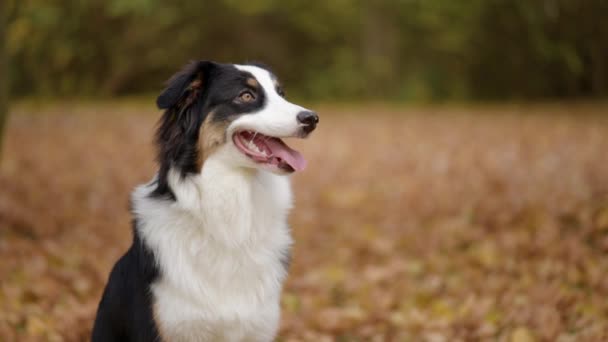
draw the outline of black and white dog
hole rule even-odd
[[[306,163],[301,154],[287,146],[281,137],[305,137],[315,129],[319,119],[315,113],[287,101],[276,77],[264,66],[221,64],[207,61],[191,62],[172,78],[157,100],[158,107],[165,110],[157,132],[159,171],[151,183],[137,187],[132,195],[134,240],[131,247],[114,266],[99,306],[92,336],[92,341],[271,341],[277,333],[280,313],[280,295],[287,268],[292,241],[287,223],[287,215],[293,201],[287,174],[304,169]]]

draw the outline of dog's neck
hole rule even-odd
[[[154,187],[149,185],[139,186],[133,194],[133,209],[137,220],[136,231],[153,254],[159,268],[161,276],[152,286],[158,318],[163,323],[160,329],[176,339],[185,334],[204,337],[206,319],[213,317],[220,321],[253,322],[256,329],[263,327],[272,333],[277,329],[271,325],[278,322],[278,306],[282,284],[286,274],[286,266],[292,241],[287,224],[287,214],[291,204],[289,178],[254,169],[233,167],[218,158],[211,158],[206,160],[200,173],[183,177],[176,171],[169,172],[169,184],[175,199],[149,196]],[[191,331],[182,322],[193,322]]]
[[[250,244],[263,237],[271,227],[285,224],[288,212],[292,205],[292,196],[288,177],[275,175],[267,172],[249,168],[235,167],[226,163],[221,159],[209,158],[204,164],[200,173],[181,176],[176,170],[171,170],[168,175],[168,182],[176,200],[169,207],[161,205],[160,212],[153,210],[145,210],[137,215],[183,216],[181,220],[188,220],[201,231],[212,236],[215,240],[228,246],[237,248],[246,244]],[[136,195],[142,191],[136,191],[134,198],[135,210],[139,213],[138,207],[142,207],[142,196]],[[147,198],[143,200],[149,204],[158,201]]]

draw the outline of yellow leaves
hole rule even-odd
[[[407,319],[406,315],[399,311],[394,311],[389,314],[389,318],[388,319],[391,324],[395,326],[402,326],[406,324],[407,323]]]
[[[607,258],[608,216],[608,118],[585,116],[569,117],[538,113],[538,109],[519,108],[524,112],[536,111],[538,115],[518,116],[467,115],[447,108],[406,114],[378,109],[371,116],[367,107],[362,107],[360,115],[324,113],[323,128],[296,146],[309,161],[309,169],[293,176],[296,203],[290,221],[295,237],[294,256],[283,295],[280,341],[553,341],[564,335],[563,341],[605,341],[608,306]],[[0,341],[60,340],[87,341],[98,301],[111,266],[130,243],[128,195],[134,185],[149,179],[154,170],[151,138],[156,117],[138,114],[149,110],[140,105],[62,105],[49,109],[18,106],[8,128],[0,174]],[[34,111],[49,115],[30,116]]]
[[[423,274],[425,270],[425,266],[423,262],[416,260],[412,259],[405,261],[405,265],[404,269],[408,276],[417,276]]]
[[[517,327],[512,333],[510,338],[510,342],[535,342],[536,340],[531,330],[525,327]]]
[[[84,297],[84,296],[88,294],[91,288],[91,283],[87,278],[83,278],[81,277],[76,279],[75,279],[73,283],[73,288],[75,292],[79,295]]]
[[[323,309],[319,312],[316,323],[320,329],[327,331],[344,331],[353,327],[354,327],[366,318],[367,314],[359,306],[347,306],[349,307],[340,308],[334,307]]]
[[[46,323],[40,318],[35,316],[33,317],[29,317],[26,322],[26,327],[25,329],[28,334],[32,336],[39,337],[43,335],[46,332],[47,328]]]
[[[296,295],[288,292],[284,292],[282,296],[282,307],[286,310],[291,313],[296,313],[300,308],[300,300]]]
[[[604,231],[608,232],[608,206],[606,206],[598,211],[596,214],[595,221],[594,223],[598,230]]]
[[[51,324],[48,318],[44,318],[40,316],[31,316],[26,319],[25,325],[24,329],[26,334],[38,340],[42,340],[51,342],[55,342],[64,341],[61,335],[53,331]]]
[[[486,316],[485,315],[485,320],[487,323],[494,324],[500,323],[501,319],[502,321],[503,316],[500,312],[496,310],[491,310],[493,311],[488,312]]]
[[[340,283],[344,280],[345,276],[345,272],[344,268],[338,265],[332,265],[326,268],[325,267],[324,274],[325,278],[329,283],[333,284]]]
[[[328,204],[339,209],[348,209],[357,208],[363,205],[367,195],[366,192],[360,189],[352,188],[345,189],[329,188],[324,193],[324,197]]]
[[[446,301],[440,300],[435,300],[430,307],[430,311],[435,318],[444,318],[450,320],[454,317],[455,311]]]
[[[470,253],[473,259],[482,266],[487,268],[491,268],[496,265],[499,260],[499,256],[495,246],[490,241],[486,241],[475,245],[471,248]]]

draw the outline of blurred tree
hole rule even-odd
[[[2,144],[4,132],[4,129],[8,114],[8,73],[7,60],[5,51],[6,33],[6,8],[5,3],[3,0],[0,4],[0,157],[2,154]]]
[[[471,43],[474,48],[470,50],[469,83],[477,97],[488,98],[556,98],[585,96],[590,97],[601,97],[606,95],[608,75],[606,56],[608,56],[608,26],[605,22],[608,12],[608,1],[602,0],[577,1],[573,0],[518,1],[487,0],[481,11],[477,24],[471,35]]]
[[[608,11],[608,1],[604,0],[471,0],[466,2],[447,0],[381,0],[366,2],[356,0],[308,1],[251,0],[247,1],[225,0],[176,2],[165,0],[2,0],[8,7],[7,53],[12,62],[10,73],[12,92],[18,95],[112,95],[158,91],[163,81],[188,60],[201,58],[235,62],[258,60],[271,65],[286,81],[290,93],[320,100],[376,98],[405,100],[486,99],[604,97],[608,95],[608,25],[604,24]]]

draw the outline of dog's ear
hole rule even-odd
[[[214,63],[209,61],[196,61],[189,63],[180,71],[171,77],[167,82],[165,88],[158,97],[156,102],[159,109],[167,109],[177,105],[180,101],[185,100],[187,104],[191,103],[195,97],[201,92],[208,81],[209,70],[213,67]]]

